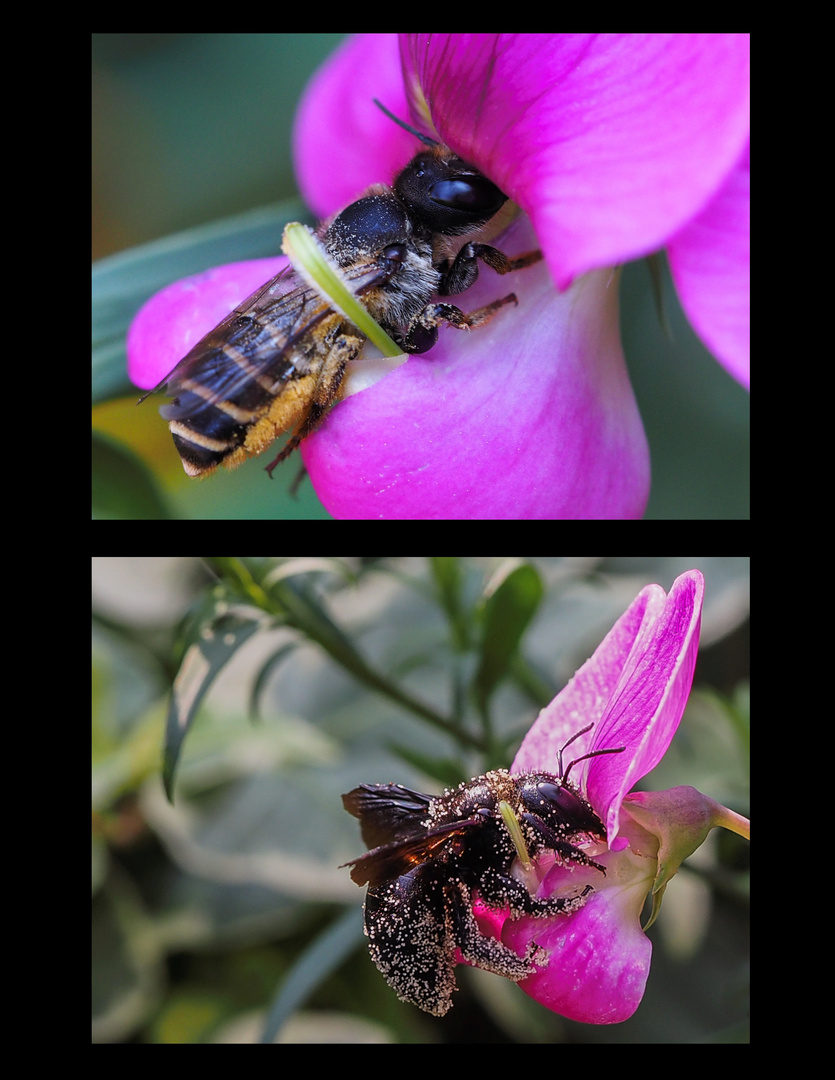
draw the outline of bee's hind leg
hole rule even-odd
[[[342,335],[333,345],[323,365],[318,378],[306,413],[291,437],[273,461],[265,468],[271,478],[275,467],[289,457],[305,438],[313,432],[324,420],[330,408],[340,397],[347,363],[356,357],[363,342],[352,335]]]

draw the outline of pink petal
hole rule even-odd
[[[578,765],[570,779],[584,788],[593,806],[606,825],[610,848],[618,832],[620,804],[624,795],[661,760],[676,731],[689,696],[698,648],[704,581],[698,570],[679,576],[667,596],[658,584],[645,587],[589,659],[551,703],[540,714],[525,737],[511,768],[512,773],[556,769],[557,752],[573,734],[592,722],[593,729],[570,746],[567,761],[595,749],[625,746],[627,752],[596,757]]]
[[[618,857],[624,868],[623,878],[608,864],[605,885],[598,888],[580,911],[567,918],[537,919],[525,917],[517,921],[507,920],[502,929],[502,941],[523,955],[532,940],[547,951],[550,962],[518,985],[542,1005],[574,1020],[597,1024],[621,1022],[633,1014],[642,999],[649,973],[652,945],[641,929],[640,913],[651,882],[654,860],[642,860],[629,853]]]
[[[277,273],[288,261],[282,257],[227,264],[177,281],[152,297],[138,312],[131,325],[127,340],[128,374],[135,385],[145,389],[153,388],[165,377],[197,342],[220,322],[243,300]]]
[[[324,218],[353,201],[371,184],[389,181],[415,154],[416,140],[383,114],[372,101],[375,97],[394,113],[408,121],[397,34],[366,34],[347,39],[317,72],[307,87],[294,123],[294,161],[299,187],[317,217]]]
[[[327,424],[304,443],[303,456],[320,499],[336,518],[581,518],[640,517],[648,495],[649,465],[645,438],[624,363],[618,334],[616,284],[610,271],[588,276],[562,297],[554,291],[547,269],[541,263],[501,281],[487,269],[465,298],[467,311],[515,290],[520,306],[503,308],[488,327],[469,333],[442,327],[440,344],[424,356],[416,356],[372,388],[347,399],[330,414]],[[529,243],[520,231],[508,251],[525,251]]]
[[[668,252],[671,270],[681,302],[691,322],[707,346],[746,389],[750,383],[750,175],[749,150],[747,145],[741,160],[711,203],[669,243]]]
[[[521,35],[408,35],[403,50],[407,85],[419,84],[441,137],[466,159],[474,162],[529,213],[559,288],[564,288],[575,276],[595,267],[614,265],[658,249],[715,196],[739,159],[749,131],[749,36],[722,34]]]

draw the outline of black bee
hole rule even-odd
[[[292,265],[259,288],[188,352],[156,389],[166,386],[173,401],[159,410],[167,420],[187,475],[208,476],[220,463],[230,468],[265,450],[281,433],[293,432],[282,451],[267,468],[268,474],[322,422],[330,406],[340,397],[346,366],[361,350],[366,337]],[[458,294],[477,279],[479,258],[500,275],[527,266],[541,258],[539,251],[511,259],[486,243],[507,225],[515,209],[496,185],[440,143],[383,112],[418,137],[426,147],[396,177],[392,188],[378,184],[316,231],[325,249],[341,270],[352,292],[405,353],[422,353],[434,346],[441,324],[467,330],[486,325],[503,305],[517,302],[513,293],[468,314],[448,303],[430,302],[433,295]]]
[[[508,911],[511,917],[568,915],[582,908],[592,887],[588,884],[577,896],[537,900],[510,871],[517,856],[524,862],[550,849],[562,864],[588,867],[605,874],[603,866],[589,858],[577,844],[586,840],[605,842],[606,831],[596,812],[567,776],[577,759],[563,771],[560,753],[559,775],[539,771],[513,776],[505,770],[494,770],[434,797],[396,784],[361,785],[342,797],[345,809],[360,820],[362,837],[371,850],[349,864],[352,878],[358,885],[369,884],[365,905],[365,929],[372,959],[400,998],[440,1017],[448,1011],[456,984],[454,973],[456,947],[468,962],[517,981],[533,973],[547,958],[534,944],[523,958],[496,939],[481,934],[472,910],[476,896],[488,907]],[[597,750],[585,757],[622,750]]]

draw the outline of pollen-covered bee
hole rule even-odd
[[[269,475],[323,420],[329,407],[340,397],[346,365],[359,354],[367,336],[292,264],[257,290],[191,349],[156,389],[166,386],[172,402],[162,407],[187,475],[207,476],[221,464],[231,468],[266,449],[280,434],[291,432],[291,438],[267,469]],[[512,259],[486,243],[505,227],[514,208],[497,186],[443,145],[384,111],[427,146],[396,176],[392,188],[377,184],[317,230],[318,238],[352,293],[405,353],[422,353],[434,346],[441,324],[469,330],[485,325],[505,304],[517,302],[513,293],[467,314],[447,302],[430,302],[434,295],[460,294],[477,280],[479,258],[500,275],[527,266],[541,258],[538,250]]]
[[[345,809],[360,820],[362,837],[371,850],[351,863],[351,877],[358,885],[369,884],[365,905],[365,929],[372,958],[398,996],[430,1013],[443,1016],[452,1005],[456,948],[469,963],[519,981],[547,962],[547,956],[533,944],[523,957],[495,938],[482,935],[472,909],[475,898],[487,907],[509,912],[511,918],[571,915],[585,904],[593,886],[587,885],[575,896],[537,900],[510,870],[518,856],[522,865],[548,849],[564,865],[591,868],[605,875],[604,867],[590,858],[578,845],[584,841],[605,842],[606,828],[577,786],[567,779],[572,766],[586,758],[624,750],[598,750],[572,761],[564,771],[559,757],[559,774],[534,772],[513,776],[504,770],[494,770],[434,797],[395,784],[361,785],[342,797]]]

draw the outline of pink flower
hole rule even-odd
[[[542,711],[525,738],[511,768],[512,774],[555,769],[559,751],[576,732],[593,723],[588,733],[573,742],[567,755],[572,761],[596,750],[625,747],[625,751],[588,758],[572,767],[569,780],[580,787],[607,828],[607,848],[591,856],[607,869],[604,879],[597,870],[575,870],[553,859],[536,861],[537,897],[543,900],[562,890],[573,896],[587,883],[594,888],[584,907],[569,917],[504,919],[494,912],[479,912],[482,930],[492,933],[522,956],[533,941],[547,953],[547,962],[519,985],[540,1003],[568,1017],[591,1023],[614,1023],[629,1018],[641,1001],[650,967],[651,943],[641,927],[640,917],[647,895],[665,878],[671,877],[681,860],[702,842],[709,826],[727,823],[718,807],[690,788],[664,793],[636,793],[637,814],[626,793],[661,760],[676,731],[690,691],[697,654],[704,581],[695,569],[678,578],[667,596],[658,584],[645,587],[590,658],[549,706]]]
[[[349,518],[635,518],[643,514],[649,486],[649,453],[618,339],[616,265],[666,247],[682,302],[701,337],[733,375],[747,384],[748,38],[744,35],[407,35],[366,35],[348,41],[314,79],[299,110],[295,148],[300,184],[314,210],[324,217],[356,198],[367,184],[390,179],[416,152],[415,140],[371,105],[374,97],[444,141],[496,183],[529,215],[497,243],[509,255],[540,246],[546,261],[503,278],[483,267],[477,285],[455,300],[466,311],[514,291],[519,306],[504,308],[490,325],[470,334],[446,328],[432,352],[411,358],[375,385],[346,399],[301,449],[318,495],[334,516]],[[153,386],[174,364],[146,345],[166,335],[154,328],[160,313],[145,308],[131,330],[130,373],[139,386]],[[187,323],[198,322],[200,281],[191,278]],[[183,337],[166,301],[171,339]],[[214,309],[202,332],[218,322]]]

